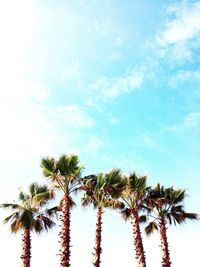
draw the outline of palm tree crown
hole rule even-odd
[[[95,208],[100,208],[109,207],[118,208],[122,206],[122,203],[118,201],[117,200],[121,193],[125,187],[125,183],[120,170],[118,169],[114,169],[109,172],[105,174],[101,173],[97,175],[91,175],[87,176],[82,180],[82,184],[81,189],[85,191],[85,193],[82,199],[82,205],[85,206],[92,204]]]
[[[29,229],[34,231],[38,233],[45,229],[47,230],[53,226],[54,226],[54,222],[49,218],[47,210],[43,212],[42,208],[48,203],[48,201],[54,198],[54,194],[52,190],[49,190],[46,185],[40,186],[36,183],[32,183],[29,187],[27,193],[20,191],[19,196],[19,203],[9,203],[1,204],[1,208],[10,209],[14,211],[12,214],[4,219],[4,223],[11,222],[10,227],[12,232],[15,233],[21,230],[25,229]]]
[[[85,193],[82,199],[82,205],[85,206],[92,204],[94,208],[97,208],[97,220],[96,224],[95,243],[92,255],[93,255],[92,266],[95,267],[100,267],[100,256],[102,251],[101,244],[102,221],[102,217],[103,209],[107,207],[118,208],[122,207],[122,203],[117,200],[119,196],[124,188],[125,184],[120,170],[118,169],[112,169],[109,173],[103,174],[101,173],[97,175],[91,175],[86,177],[82,180],[82,184],[80,188],[85,191]]]
[[[63,196],[59,208],[61,211],[60,219],[61,223],[61,229],[59,234],[60,238],[60,246],[61,244],[60,252],[60,256],[61,260],[60,263],[62,267],[70,267],[70,257],[71,253],[70,248],[70,213],[71,207],[75,204],[71,198],[71,194],[79,190],[79,186],[81,173],[83,166],[80,165],[78,155],[61,155],[57,161],[53,158],[43,158],[41,162],[41,166],[43,171],[44,176],[48,178],[52,182],[52,186],[54,189],[58,189],[63,192]]]
[[[125,220],[129,218],[130,218],[130,213],[131,209],[133,209],[139,211],[143,208],[144,200],[146,199],[148,190],[149,190],[149,187],[147,187],[147,176],[140,176],[135,173],[131,173],[130,175],[125,177],[126,185],[125,189],[122,194],[121,197],[125,207],[122,212],[122,215]]]
[[[172,224],[177,225],[175,224],[180,224],[185,222],[188,220],[196,220],[197,218],[197,214],[195,213],[189,213],[184,210],[184,207],[183,202],[186,196],[186,191],[182,189],[175,189],[172,187],[166,188],[158,183],[155,187],[150,190],[146,204],[147,204],[147,208],[149,216],[153,219],[145,229],[145,230],[147,234],[151,234],[154,230],[158,230],[158,223],[161,218],[165,219],[170,225]]]
[[[124,205],[124,208],[121,213],[124,219],[130,219],[132,225],[133,233],[134,243],[136,254],[136,259],[139,267],[145,267],[146,265],[145,254],[143,246],[142,238],[140,229],[140,225],[139,225],[141,220],[144,216],[139,217],[139,213],[142,208],[147,195],[148,188],[146,184],[147,176],[140,176],[135,173],[131,173],[130,175],[125,177],[126,183],[126,187],[124,191],[122,193],[121,198]]]
[[[57,161],[53,158],[43,158],[41,161],[41,165],[44,176],[51,180],[52,184],[53,185],[55,189],[59,189],[65,193],[69,194],[77,190],[77,187],[79,183],[80,174],[84,167],[80,165],[79,160],[77,155],[61,155]]]
[[[183,204],[186,195],[185,190],[179,189],[174,189],[173,187],[165,188],[158,183],[155,187],[150,190],[148,197],[146,201],[148,214],[152,219],[145,229],[147,235],[149,235],[155,231],[155,230],[159,230],[160,234],[161,245],[162,257],[162,267],[171,267],[170,255],[168,246],[167,233],[167,226],[166,228],[167,223],[172,224],[172,223],[176,224],[180,224],[189,220],[196,220],[198,214],[185,212]]]
[[[55,197],[53,191],[48,189],[46,185],[40,187],[37,183],[33,183],[28,187],[28,194],[20,190],[19,197],[19,203],[6,203],[1,205],[2,208],[10,209],[14,211],[12,214],[4,219],[4,223],[10,223],[11,232],[16,233],[21,230],[23,230],[22,245],[22,253],[21,258],[23,263],[23,267],[30,267],[31,251],[31,232],[33,231],[39,233],[44,230],[47,230],[53,227],[55,224],[51,219],[54,213],[53,211],[48,212],[48,210],[43,210],[43,208],[47,203],[50,200]]]

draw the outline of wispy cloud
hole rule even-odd
[[[191,70],[184,71],[186,70],[182,71],[184,70],[180,71],[171,77],[168,83],[170,86],[175,87],[179,85],[180,83],[185,82],[189,82],[193,81],[199,83],[200,81],[200,71],[198,70],[196,70],[192,71],[194,70],[189,71]]]
[[[42,86],[43,85],[37,84],[31,84],[33,85],[28,85],[29,87],[29,94],[32,99],[38,102],[41,102],[47,99],[49,95],[49,91]]]
[[[70,64],[72,65],[67,66],[64,70],[63,72],[62,81],[65,82],[79,79],[80,77],[80,72],[81,74],[80,67],[80,61],[77,59],[76,59]]]
[[[180,62],[193,60],[194,55],[193,51],[199,46],[200,28],[200,2],[190,3],[184,0],[183,2],[171,5],[168,9],[166,22],[162,31],[159,32],[156,37],[156,42],[158,53],[163,58],[167,56],[172,61]]]
[[[153,137],[148,134],[141,134],[140,138],[139,136],[140,141],[139,144],[144,147],[146,147],[152,149],[156,149],[160,148],[160,147],[156,141],[155,143],[155,137]]]
[[[200,112],[193,112],[188,114],[182,119],[183,120],[179,123],[175,124],[168,127],[167,128],[168,131],[173,132],[177,134],[182,134],[187,132],[191,133],[191,130],[199,131],[200,129]]]
[[[115,116],[111,114],[109,114],[108,119],[109,119],[109,123],[112,125],[117,125],[119,123],[119,119]]]
[[[52,120],[59,124],[60,123],[65,126],[68,127],[86,128],[90,128],[94,126],[95,126],[95,122],[93,118],[90,117],[87,113],[87,112],[82,109],[77,105],[71,105],[69,106],[65,106],[51,107],[47,109],[48,114]]]
[[[97,20],[95,21],[93,26],[93,30],[104,37],[110,34],[112,34],[115,32],[115,28],[114,25],[111,20],[107,19],[108,20]]]
[[[1,137],[0,139],[1,153],[0,157],[3,162],[10,154],[16,153],[18,154],[13,156],[16,157],[14,165],[17,161],[25,160],[34,159],[43,153],[48,153],[52,151],[55,138],[55,129],[51,125],[42,108],[41,104],[35,101],[29,93],[30,93],[26,85],[23,91],[21,86],[19,90],[19,84],[15,84],[15,90],[10,89],[7,93],[3,93],[4,97],[0,100],[0,119],[2,124]],[[6,94],[13,95],[10,97]]]
[[[83,150],[87,152],[87,153],[91,153],[94,154],[98,152],[99,152],[100,149],[104,146],[104,142],[103,142],[102,138],[100,138],[93,136],[85,145],[84,147],[83,145]]]
[[[180,4],[175,4],[168,8],[168,13],[169,17],[173,17],[172,19],[168,19],[166,23],[166,28],[160,37],[160,42],[165,45],[166,44],[173,44],[177,43],[181,41],[184,41],[195,38],[199,35],[200,31],[200,2],[190,3],[184,1]]]
[[[127,72],[122,76],[112,78],[108,77],[102,77],[97,79],[94,83],[89,86],[90,92],[96,95],[96,99],[99,100],[103,100],[110,99],[118,97],[123,94],[125,94],[140,88],[142,85],[144,81],[145,72],[145,68],[142,68],[138,69],[133,69]],[[91,101],[87,103],[91,106],[93,102],[94,104],[94,98],[93,100],[89,99]]]
[[[185,128],[195,128],[200,126],[200,112],[195,112],[188,114],[184,119],[183,124]]]

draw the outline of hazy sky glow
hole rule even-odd
[[[79,153],[81,162],[86,166],[85,174],[107,171],[117,166],[127,173],[133,171],[149,175],[149,184],[153,185],[158,181],[167,186],[171,185],[188,189],[188,197],[186,205],[189,211],[199,212],[200,140],[200,1],[190,1],[128,0],[124,1],[112,0],[93,1],[83,0],[45,0],[9,0],[0,2],[0,119],[1,123],[0,142],[1,178],[0,203],[16,198],[19,186],[24,188],[33,181],[44,182],[39,165],[41,157],[48,156],[56,157],[63,153]],[[131,225],[123,222],[118,214],[106,211],[104,215],[102,267],[121,266],[130,267],[135,264]],[[72,211],[72,266],[90,266],[95,224],[95,211],[78,208]],[[168,230],[173,267],[197,266],[200,235],[199,221]],[[32,267],[44,266],[59,267],[57,228],[52,232],[39,237],[33,236]],[[20,266],[21,235],[10,235],[7,226],[1,226],[0,231],[1,265],[7,267]],[[159,237],[155,235],[148,239],[144,238],[148,266],[160,267]],[[0,220],[7,213],[1,212]]]

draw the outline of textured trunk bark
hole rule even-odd
[[[97,213],[96,231],[95,236],[95,243],[92,255],[93,255],[92,266],[95,267],[100,267],[100,256],[102,251],[101,246],[101,241],[102,223],[101,218],[102,220],[102,209],[100,208],[98,208]]]
[[[71,255],[70,248],[70,204],[69,195],[65,193],[63,198],[62,205],[62,213],[60,217],[61,223],[61,230],[59,234],[60,238],[60,243],[61,247],[60,252],[60,266],[63,267],[69,267],[70,265],[70,253]]]
[[[25,229],[23,233],[22,242],[22,254],[21,258],[23,263],[23,267],[30,267],[31,251],[31,242],[30,233],[30,229]]]
[[[164,218],[161,218],[159,223],[160,231],[161,246],[162,256],[162,267],[170,267],[171,265],[169,252],[167,239],[166,230],[166,222]]]
[[[131,222],[133,231],[134,243],[136,254],[136,258],[138,265],[138,267],[146,267],[146,262],[144,250],[143,245],[140,228],[139,223],[139,218],[138,211],[134,209],[131,209]]]

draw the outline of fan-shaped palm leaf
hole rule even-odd
[[[171,226],[172,223],[177,224],[185,223],[187,219],[193,220],[197,220],[197,214],[193,213],[188,213],[184,211],[183,201],[184,201],[186,195],[185,190],[179,189],[175,189],[171,187],[166,188],[158,183],[155,187],[150,190],[146,203],[148,211],[148,214],[154,217],[154,221],[150,222],[148,226],[145,229],[146,233],[149,234],[155,230],[159,230],[161,237],[162,259],[162,267],[170,267],[171,265],[169,252],[167,238],[166,229],[166,225],[168,222]]]
[[[79,184],[81,173],[84,167],[80,164],[79,159],[77,155],[61,155],[57,160],[53,158],[43,158],[41,161],[41,165],[43,172],[44,176],[48,178],[52,183],[51,185],[53,189],[61,190],[64,194],[60,203],[59,208],[61,212],[60,218],[61,222],[61,230],[59,234],[60,238],[61,250],[60,248],[61,266],[64,267],[70,267],[70,253],[71,255],[70,248],[70,210],[75,204],[71,196],[72,193],[76,193],[79,188]]]
[[[31,247],[30,242],[30,237],[31,231],[35,231],[35,232],[39,233],[45,229],[46,230],[54,225],[54,223],[51,219],[51,216],[45,215],[45,211],[41,211],[41,207],[54,197],[54,195],[51,190],[49,190],[47,186],[41,186],[36,183],[32,183],[29,187],[27,193],[20,191],[19,195],[19,199],[20,203],[19,204],[15,203],[5,203],[0,206],[1,208],[10,209],[14,211],[13,213],[4,219],[4,223],[10,222],[10,226],[11,232],[16,233],[21,230],[23,231],[23,236],[22,241],[23,249],[21,258],[23,262],[23,267],[30,267],[30,259],[31,255],[30,250]]]

